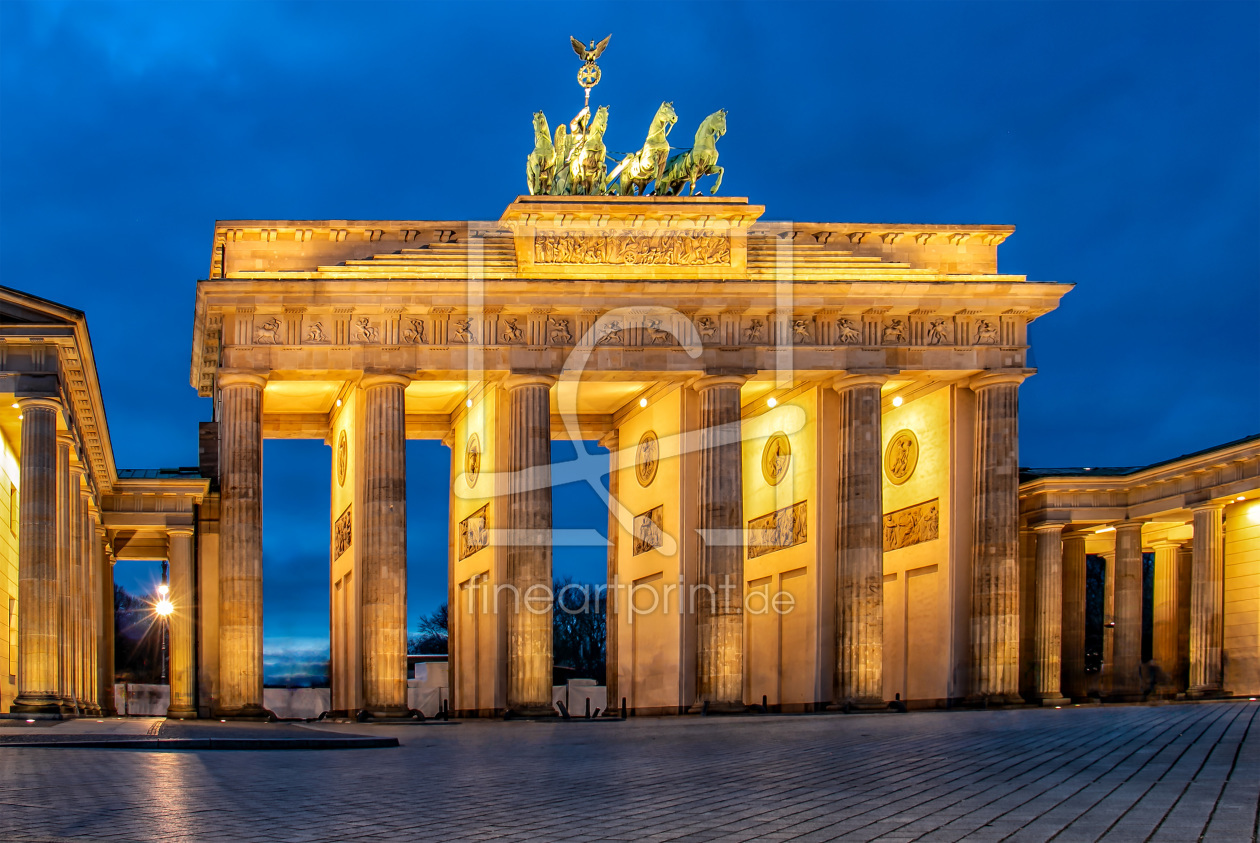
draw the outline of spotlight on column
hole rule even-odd
[[[904,402],[903,397],[898,395],[892,399],[892,403],[894,407],[900,407]]]
[[[648,401],[646,397],[639,399],[639,406],[642,408],[646,408]]]
[[[776,398],[772,396],[772,397],[768,398],[767,403],[770,408],[776,407],[778,402]]]

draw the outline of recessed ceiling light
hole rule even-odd
[[[770,408],[774,408],[778,403],[776,397],[770,397],[767,402],[767,403]]]
[[[19,408],[19,404],[15,402],[16,403],[11,404],[12,408],[17,409]]]
[[[892,403],[894,407],[899,407],[903,405],[904,399],[899,395],[892,398]]]
[[[466,408],[471,408],[473,404],[472,400],[473,399],[470,398],[466,399],[465,404]]]
[[[336,405],[337,407],[341,407],[343,402],[342,403],[342,399],[338,398],[337,400],[336,398]]]
[[[1245,496],[1238,496],[1236,499],[1237,502],[1240,502],[1245,501]]]
[[[648,400],[644,397],[639,400],[639,406],[645,409],[648,404]]]

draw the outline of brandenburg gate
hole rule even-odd
[[[1068,285],[1033,282],[997,271],[997,248],[1013,231],[1008,226],[906,226],[763,222],[763,207],[730,197],[520,196],[497,221],[232,221],[216,226],[210,279],[198,283],[192,382],[216,403],[222,494],[216,528],[203,531],[202,600],[220,609],[203,615],[201,643],[219,713],[257,712],[262,702],[261,446],[265,438],[318,438],[333,448],[330,573],[334,710],[405,714],[405,439],[440,438],[452,448],[449,568],[452,695],[456,712],[551,711],[551,554],[551,444],[554,439],[597,440],[609,449],[609,688],[638,714],[738,708],[751,699],[802,710],[832,703],[883,706],[891,682],[908,698],[1012,697],[1017,694],[1018,390],[1027,368],[1027,325],[1056,306]]]

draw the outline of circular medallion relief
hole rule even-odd
[[[346,430],[342,430],[339,434],[337,448],[337,473],[339,486],[344,485],[348,462],[348,442]]]
[[[646,487],[652,483],[656,475],[659,461],[659,444],[657,436],[654,432],[649,430],[643,434],[638,445],[635,462],[636,476],[641,486]]]
[[[770,485],[774,486],[779,484],[787,475],[791,459],[791,451],[789,439],[786,434],[780,431],[775,433],[769,437],[763,450],[761,465],[764,479]]]
[[[908,429],[903,429],[894,435],[887,446],[884,456],[884,466],[885,472],[891,482],[896,485],[900,485],[907,481],[915,471],[919,454],[919,444],[914,433]]]
[[[481,458],[481,448],[478,435],[474,433],[469,436],[466,447],[465,462],[465,471],[467,483],[470,488],[474,487],[479,477]]]

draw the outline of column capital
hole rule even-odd
[[[192,537],[195,532],[194,527],[181,525],[179,526],[169,526],[165,529],[168,540],[177,537]]]
[[[1032,525],[1032,530],[1037,533],[1054,532],[1061,533],[1068,524],[1067,522],[1059,521],[1046,521]]]
[[[369,389],[381,386],[397,385],[406,388],[413,381],[409,376],[395,372],[365,372],[359,382],[359,386],[364,389]]]
[[[862,386],[871,386],[882,387],[889,379],[889,375],[878,373],[851,372],[838,376],[829,385],[839,393],[849,389]]]
[[[510,391],[526,386],[544,386],[549,389],[558,381],[555,376],[544,373],[511,372],[502,382],[503,388]]]
[[[705,375],[692,382],[691,387],[697,392],[702,392],[711,388],[722,386],[731,386],[742,387],[749,379],[747,375],[739,374],[714,374],[712,375]]]
[[[264,373],[249,370],[227,369],[219,369],[217,376],[217,384],[220,389],[232,386],[250,386],[261,390],[266,384],[267,378]]]
[[[989,387],[1004,385],[1010,385],[1019,386],[1028,376],[1022,371],[999,371],[997,372],[985,372],[972,377],[968,383],[969,388],[973,391],[979,391]]]
[[[604,434],[598,441],[598,445],[611,451],[616,449],[619,445],[619,431],[615,429]]]
[[[1166,538],[1154,540],[1149,544],[1156,550],[1163,549],[1180,548],[1186,542],[1172,540]]]
[[[1193,514],[1201,511],[1222,511],[1228,502],[1210,501],[1204,501],[1194,504],[1190,504],[1188,507]]]
[[[107,539],[108,532],[106,527],[101,521],[97,521],[94,526],[94,532],[97,538],[103,541]]]
[[[1140,533],[1146,522],[1138,520],[1125,520],[1118,522],[1114,525],[1117,533],[1124,531],[1131,531],[1136,530]]]
[[[28,409],[46,409],[57,411],[62,410],[62,403],[57,397],[20,397],[15,400],[18,405],[19,411],[24,412]]]
[[[71,432],[67,430],[68,431],[58,431],[56,434],[56,441],[59,446],[64,446],[71,449],[75,449],[75,441]]]

